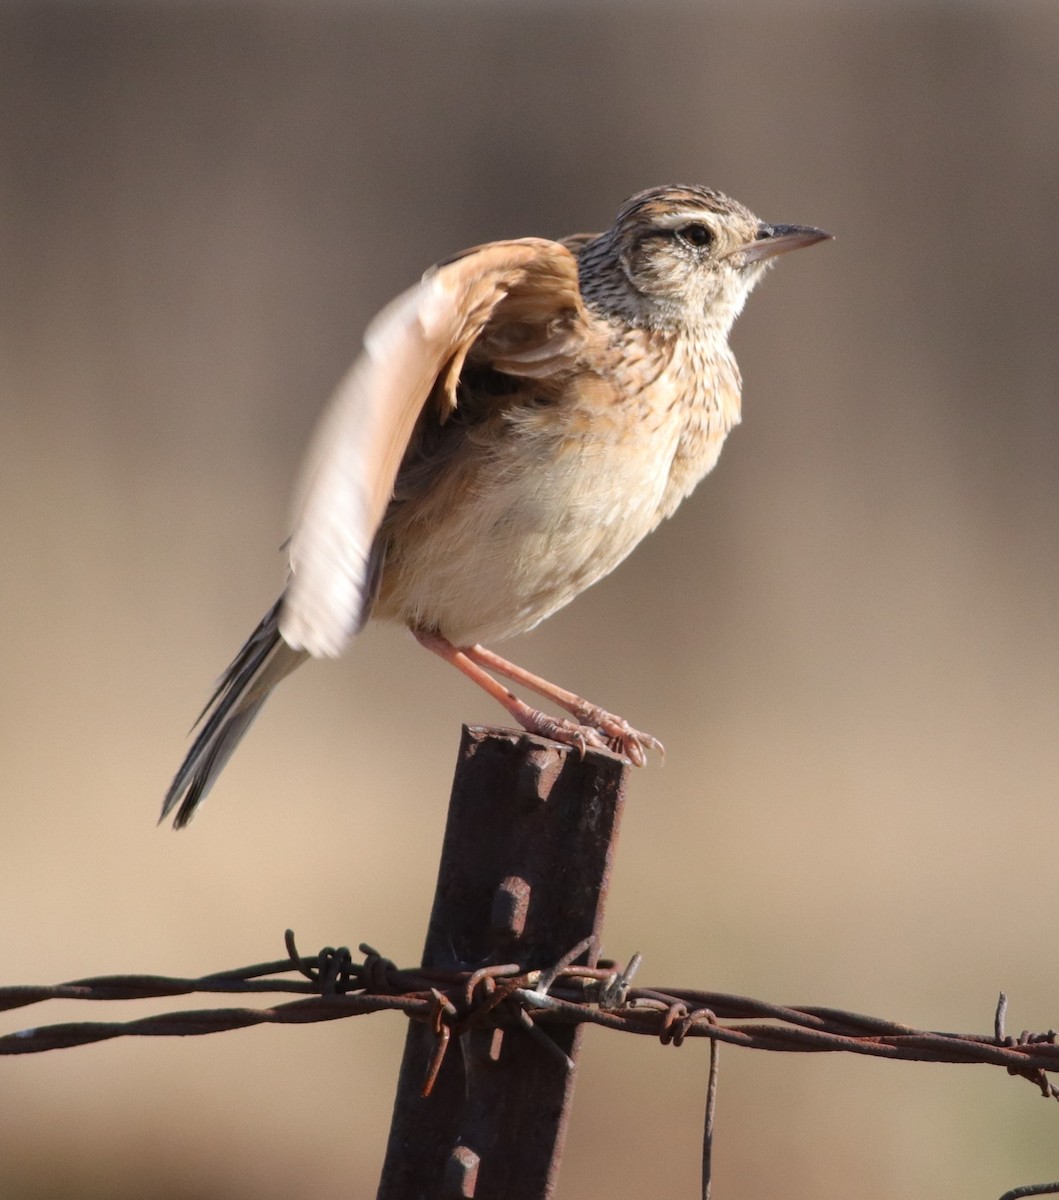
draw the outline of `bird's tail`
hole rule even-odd
[[[261,621],[221,678],[212,697],[195,724],[201,728],[165,796],[160,821],[164,821],[179,804],[173,823],[178,830],[188,823],[275,686],[308,656],[304,651],[294,650],[283,639],[278,630],[282,596]]]

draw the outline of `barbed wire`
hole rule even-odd
[[[81,979],[55,985],[0,987],[0,1012],[52,1000],[105,1001],[152,999],[185,995],[294,993],[304,997],[265,1008],[217,1008],[172,1012],[119,1022],[84,1021],[36,1026],[0,1036],[0,1054],[24,1054],[83,1045],[122,1036],[190,1036],[267,1024],[300,1024],[340,1019],[381,1011],[396,1011],[455,1033],[488,1022],[504,1025],[590,1024],[621,1032],[658,1037],[665,1044],[679,1045],[688,1037],[701,1037],[750,1049],[802,1053],[842,1052],[909,1061],[992,1064],[1033,1082],[1045,1096],[1059,1100],[1059,1091],[1046,1075],[1059,1069],[1059,1047],[1055,1030],[1008,1036],[1004,1028],[1007,1000],[1002,994],[991,1034],[964,1034],[921,1030],[889,1020],[824,1006],[783,1006],[735,994],[679,987],[633,987],[632,978],[641,963],[638,954],[622,972],[612,962],[593,968],[573,964],[589,947],[583,942],[547,971],[526,971],[518,964],[501,964],[476,970],[448,971],[419,967],[400,969],[365,943],[359,946],[365,960],[356,963],[347,948],[326,948],[313,957],[301,957],[288,930],[287,958],[190,979],[147,975],[115,975]]]
[[[66,1022],[26,1028],[0,1036],[0,1055],[37,1053],[130,1036],[195,1036],[268,1024],[306,1024],[392,1010],[430,1025],[436,1040],[421,1091],[429,1096],[454,1035],[485,1025],[520,1027],[569,1068],[574,1064],[544,1030],[550,1024],[590,1024],[621,1032],[658,1037],[662,1044],[680,1045],[688,1038],[709,1038],[711,1046],[702,1158],[703,1198],[709,1198],[719,1044],[786,1053],[850,1053],[905,1061],[996,1065],[1032,1082],[1046,1098],[1059,1099],[1059,1090],[1047,1074],[1059,1070],[1057,1031],[1006,1033],[1007,996],[1000,994],[991,1035],[925,1031],[889,1020],[830,1007],[779,1005],[735,994],[677,987],[652,988],[632,986],[642,958],[636,953],[622,971],[609,961],[594,968],[574,964],[594,946],[588,938],[547,969],[528,971],[518,964],[500,964],[462,972],[419,967],[401,969],[367,944],[360,944],[361,963],[345,948],[326,947],[313,957],[300,956],[290,929],[285,934],[287,958],[192,978],[131,974],[94,977],[53,985],[0,986],[0,1011],[10,1011],[51,1000],[106,1001],[155,999],[200,994],[264,995],[294,993],[302,998],[263,1008],[231,1007],[168,1012],[131,1020]],[[1000,1200],[1059,1193],[1059,1182],[1014,1188]]]

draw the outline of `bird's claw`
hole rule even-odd
[[[611,749],[625,757],[635,766],[642,767],[647,764],[647,751],[657,752],[664,763],[665,759],[665,749],[663,744],[653,736],[634,729],[626,723],[622,722],[625,727],[617,733],[607,735],[606,739]]]
[[[526,724],[530,732],[577,748],[583,757],[589,747],[608,750],[622,756],[635,766],[642,767],[646,765],[648,751],[659,752],[664,762],[665,750],[661,742],[653,736],[634,729],[625,720],[596,707],[587,704],[575,714],[583,721],[551,716],[538,710],[531,710],[530,717]]]
[[[646,766],[646,751],[658,751],[664,763],[665,751],[663,744],[651,735],[634,729],[626,720],[595,705],[582,701],[578,706],[575,714],[579,720],[602,733],[609,748],[625,757],[635,766]]]

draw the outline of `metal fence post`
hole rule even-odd
[[[465,727],[456,769],[434,903],[423,958],[425,967],[462,970],[513,962],[528,970],[549,967],[585,938],[599,935],[629,768],[616,755],[567,748],[545,740],[508,731]],[[415,1020],[409,1026],[378,1197],[382,1200],[469,1198],[480,1200],[539,1200],[553,1193],[575,1077],[562,1055],[576,1062],[581,1028],[554,1027],[533,1037],[520,1028],[468,1030],[448,1049],[428,1098],[420,1094],[437,1047],[438,1033]],[[540,1043],[549,1037],[561,1054]]]

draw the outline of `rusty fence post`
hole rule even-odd
[[[579,751],[516,732],[465,727],[455,774],[436,891],[423,957],[424,966],[461,970],[514,962],[529,970],[549,967],[585,938],[599,935],[623,801],[627,767],[616,755]],[[421,1021],[409,1024],[378,1200],[464,1200],[542,1200],[554,1190],[575,1077],[562,1055],[577,1063],[581,1027],[553,1027],[539,1035],[553,1040],[560,1055],[520,1028],[470,1029],[449,1047],[429,1097],[420,1095],[439,1038]]]

